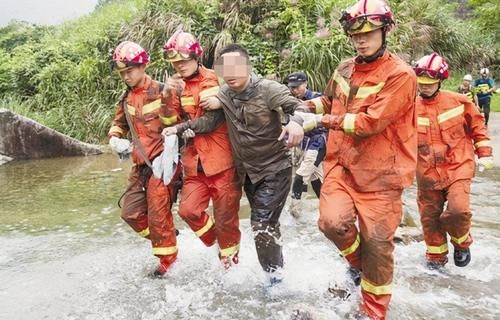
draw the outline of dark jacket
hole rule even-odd
[[[239,174],[242,179],[247,174],[254,184],[266,176],[290,167],[291,163],[289,151],[284,141],[278,141],[283,125],[288,122],[297,107],[301,105],[301,101],[293,97],[287,87],[277,82],[265,79],[252,75],[250,83],[244,91],[238,94],[234,92],[224,83],[217,96],[222,102],[227,124],[235,163]]]

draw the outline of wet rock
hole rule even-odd
[[[416,227],[413,227],[401,226],[397,228],[394,238],[394,242],[396,243],[403,244],[407,245],[413,242],[418,242],[423,241],[423,235],[420,229]]]
[[[4,155],[0,154],[0,165],[2,165],[8,162],[13,160],[13,159]]]
[[[102,153],[100,147],[96,145],[87,144],[60,133],[33,120],[19,115],[5,109],[0,109],[0,155],[15,160],[57,157],[93,155]]]

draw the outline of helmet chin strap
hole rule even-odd
[[[196,70],[189,76],[184,79],[189,80],[197,76],[199,72],[200,64],[199,62],[197,65],[197,66]]]
[[[418,94],[424,99],[431,99],[435,97],[439,92],[441,87],[441,82],[440,80],[439,85],[435,92],[431,95],[426,95],[421,92]]]

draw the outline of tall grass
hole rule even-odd
[[[259,74],[281,80],[293,71],[303,70],[309,75],[311,87],[321,91],[339,61],[354,54],[351,44],[341,29],[338,20],[341,10],[354,2],[353,0],[269,0],[103,0],[93,13],[76,20],[54,27],[33,26],[19,23],[0,29],[0,103],[74,137],[90,142],[103,142],[115,109],[116,99],[124,88],[117,75],[110,72],[108,50],[115,47],[122,40],[136,41],[148,50],[151,56],[148,72],[159,80],[169,65],[162,57],[162,46],[171,34],[179,28],[192,32],[199,38],[204,48],[203,64],[210,66],[221,48],[232,42],[239,42],[248,48],[255,69]],[[395,0],[390,2],[398,21],[398,28],[389,38],[390,48],[400,54],[409,62],[431,51],[436,51],[447,57],[453,69],[476,70],[479,66],[493,65],[498,54],[498,43],[480,34],[485,27],[472,21],[459,21],[454,14],[454,8],[448,1],[440,2],[429,0]]]

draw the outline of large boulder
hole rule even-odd
[[[60,133],[33,120],[16,114],[9,110],[5,109],[0,109],[0,153],[3,159],[11,160],[32,159],[71,156],[94,155],[103,153],[99,146],[85,143]]]

